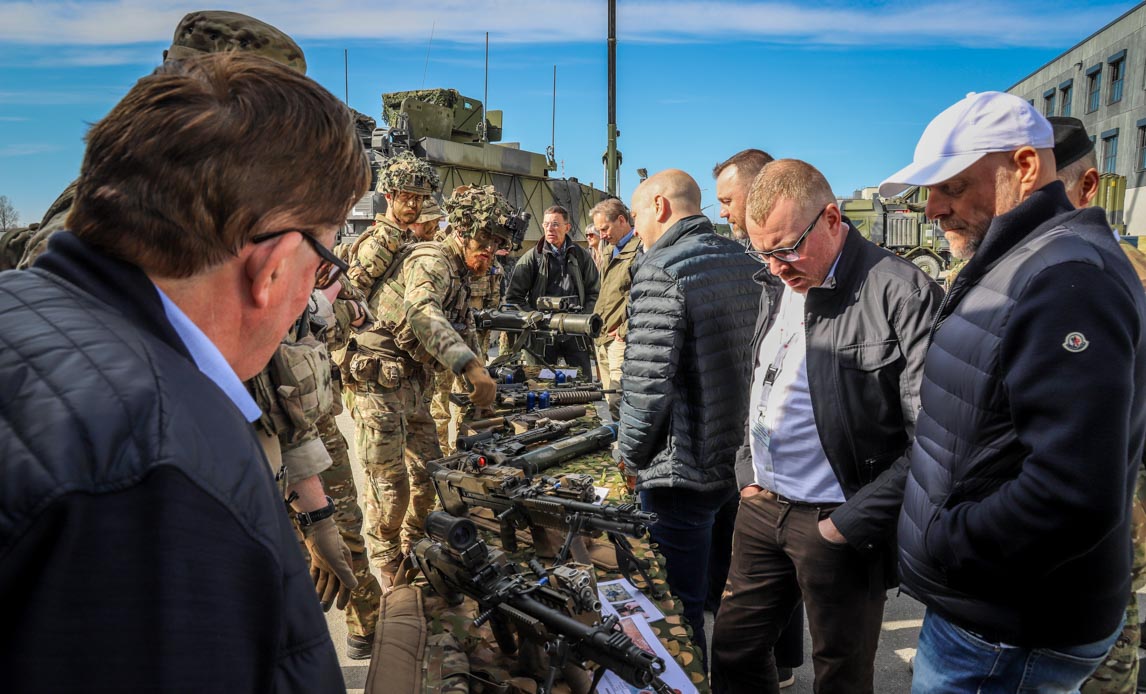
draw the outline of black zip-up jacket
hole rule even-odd
[[[953,623],[989,639],[1026,647],[1061,647],[1095,642],[1112,634],[1123,617],[1130,588],[1130,500],[1146,434],[1146,294],[1099,209],[1074,210],[1059,181],[1040,189],[1011,211],[994,219],[977,253],[961,271],[939,316],[925,364],[920,413],[898,527],[901,578],[904,590]]]
[[[733,489],[735,483],[734,462],[748,405],[748,352],[759,289],[751,277],[760,264],[744,254],[744,247],[729,239],[716,235],[708,218],[697,215],[680,220],[633,262],[628,334],[622,372],[623,394],[620,409],[619,449],[626,464],[638,470],[638,489],[670,487],[699,491]]]
[[[907,451],[914,437],[915,418],[919,405],[919,386],[930,324],[943,296],[941,288],[911,263],[865,240],[845,217],[849,229],[833,276],[821,287],[809,288],[805,304],[807,371],[814,416],[820,441],[847,501],[833,512],[831,519],[850,544],[864,552],[895,547],[887,525],[874,523],[867,506],[890,496],[897,503],[902,490],[902,471],[897,480],[880,476]],[[772,324],[784,284],[764,268],[755,277],[764,287],[752,350],[753,370],[762,340]],[[740,488],[755,483],[747,424],[737,460],[737,477]],[[894,581],[895,571],[890,570],[885,574],[888,584]]]
[[[58,232],[33,269],[0,273],[0,572],[0,667],[5,691],[208,692],[345,692],[334,648],[289,520],[254,431],[230,399],[198,369],[165,315],[158,292],[140,269],[110,258],[66,232]]]
[[[596,303],[600,289],[599,272],[588,251],[575,243],[568,236],[565,241],[564,262],[548,248],[544,237],[520,258],[513,268],[504,302],[525,309],[536,309],[537,298],[548,296],[576,296],[581,306],[581,312],[591,313]]]

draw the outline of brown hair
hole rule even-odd
[[[590,209],[590,219],[599,214],[609,221],[615,220],[623,215],[631,227],[633,223],[631,215],[628,209],[620,199],[616,198],[608,198],[599,202]]]
[[[764,166],[775,160],[773,157],[765,151],[751,148],[740,151],[724,161],[714,166],[712,174],[714,178],[718,178],[727,167],[736,167],[738,177],[746,175],[754,178]]]
[[[762,226],[776,204],[782,200],[796,201],[807,208],[817,208],[836,202],[829,184],[821,173],[807,162],[794,159],[782,159],[768,164],[761,170],[752,183],[746,205],[748,219]]]
[[[555,214],[560,214],[566,222],[570,222],[570,215],[568,210],[564,207],[560,205],[552,205],[544,211],[544,215]]]
[[[356,136],[350,112],[324,88],[292,69],[261,57],[230,52],[168,62],[138,82],[104,119],[90,129],[75,201],[67,225],[76,235],[108,253],[161,277],[188,277],[226,260],[248,242],[270,220],[288,217],[305,233],[342,224],[350,207],[368,188],[370,176],[366,155]]]

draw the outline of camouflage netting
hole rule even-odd
[[[383,118],[388,125],[393,126],[397,125],[398,116],[402,102],[408,98],[445,107],[452,108],[461,101],[462,97],[455,89],[439,89],[429,89],[415,90],[386,93],[382,95],[383,109]]]
[[[493,186],[464,186],[457,188],[444,204],[450,227],[468,237],[484,229],[510,240],[513,234],[506,226],[515,212],[504,196],[497,192]]]
[[[225,11],[200,11],[187,14],[176,28],[171,47],[167,51],[165,58],[171,60],[181,60],[201,54],[234,50],[254,53],[274,60],[305,74],[306,62],[302,50],[293,39],[275,27],[243,14]]]
[[[425,195],[430,195],[439,190],[441,185],[437,174],[429,163],[408,152],[403,152],[385,162],[378,174],[377,192],[391,194],[403,191]]]

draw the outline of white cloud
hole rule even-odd
[[[822,45],[976,45],[1066,47],[1081,38],[1080,33],[1097,29],[1131,6],[1131,2],[1104,2],[1082,7],[1066,0],[967,0],[923,0],[923,4],[891,1],[860,8],[848,3],[753,2],[733,0],[642,0],[619,4],[618,31],[620,41],[660,42],[745,40]],[[235,3],[233,8],[282,27],[299,40],[354,39],[424,43],[433,27],[434,41],[482,42],[486,30],[499,43],[603,42],[606,28],[606,4],[598,0],[424,0],[416,4],[338,0],[258,0]],[[183,13],[203,7],[201,3],[169,0],[91,0],[80,4],[71,0],[16,1],[0,4],[0,41],[48,45],[118,46],[136,43],[165,44]]]
[[[0,116],[0,122],[25,122],[31,120],[26,117],[4,116]]]

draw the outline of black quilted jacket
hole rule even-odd
[[[626,464],[638,470],[638,489],[677,487],[699,491],[735,488],[734,457],[742,439],[750,388],[750,347],[761,289],[752,276],[761,266],[745,254],[743,245],[715,234],[707,217],[695,216],[681,220],[634,262],[629,309],[629,325],[622,376],[623,397],[620,412],[619,448]]]
[[[66,232],[60,232],[32,270],[0,273],[0,568],[0,666],[6,691],[209,692],[345,692],[337,659],[307,571],[267,463],[251,427],[226,395],[199,371],[167,319],[155,288],[139,269],[104,256]]]

